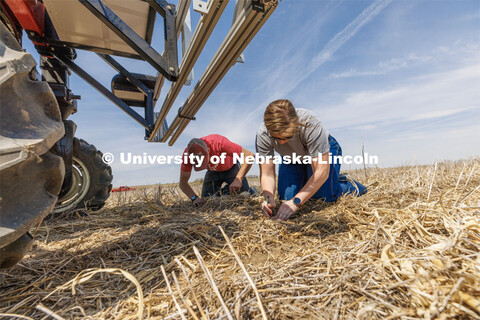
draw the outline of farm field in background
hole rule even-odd
[[[175,185],[135,186],[135,190],[113,193],[103,209],[84,216],[74,213],[46,220],[35,232],[35,245],[25,259],[12,269],[0,272],[0,314],[18,314],[27,319],[48,319],[47,312],[52,312],[60,319],[386,319],[479,319],[480,312],[480,158],[461,161],[440,163],[436,165],[361,170],[350,172],[350,176],[368,186],[368,194],[359,198],[347,196],[332,204],[310,201],[291,219],[285,222],[264,219],[260,209],[261,197],[238,196],[209,199],[204,207],[196,209]],[[258,178],[249,182],[259,190]],[[197,193],[202,184],[195,183]]]

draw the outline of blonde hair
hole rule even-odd
[[[285,99],[280,99],[272,102],[268,105],[265,111],[264,116],[264,123],[267,129],[270,134],[276,136],[287,137],[294,136],[295,133],[299,131],[299,127],[305,127],[307,126],[299,121],[296,111],[293,105],[289,100]]]

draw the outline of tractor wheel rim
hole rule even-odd
[[[64,196],[58,200],[53,212],[57,213],[66,211],[76,207],[84,198],[88,191],[90,186],[90,176],[88,170],[86,166],[79,158],[73,157],[72,170],[72,186],[68,192]]]

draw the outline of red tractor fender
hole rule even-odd
[[[34,0],[4,0],[24,30],[28,31],[32,31],[43,37],[44,35],[45,7],[40,1]]]

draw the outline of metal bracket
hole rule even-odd
[[[73,94],[69,87],[69,80],[71,73],[66,66],[55,58],[50,58],[45,56],[41,56],[40,61],[40,67],[42,71],[42,79],[48,83],[54,94],[58,102],[63,121],[65,120],[72,114],[77,112],[77,100],[81,100],[81,96]],[[66,51],[66,55],[70,57],[71,60],[75,59],[75,54],[69,54]]]
[[[200,0],[193,0],[193,10],[202,14],[207,14],[208,12],[208,2]]]
[[[252,0],[252,9],[258,12],[264,13],[265,11],[265,0]]]
[[[245,60],[243,52],[238,58],[237,57],[236,63],[245,63]]]
[[[181,113],[184,107],[180,107],[178,110],[177,117],[178,115],[178,118],[186,119],[191,120],[196,120],[196,117],[190,117],[182,115]]]

